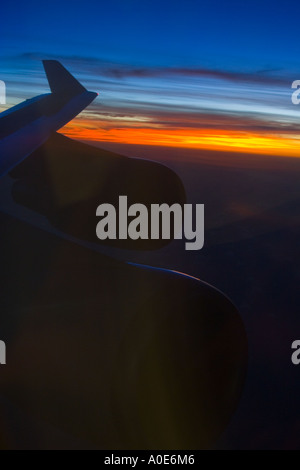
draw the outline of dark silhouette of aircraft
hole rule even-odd
[[[56,62],[44,62],[47,73],[51,76],[52,94],[29,103],[10,115],[16,117],[16,122],[6,114],[0,123],[1,143],[6,142],[5,131],[15,130],[8,138],[12,144],[1,163],[1,175],[9,171],[13,181],[11,194],[18,205],[46,217],[50,226],[60,230],[64,237],[49,229],[33,226],[29,218],[26,222],[0,210],[0,279],[2,290],[0,301],[1,339],[6,342],[8,351],[7,364],[0,374],[0,411],[3,418],[0,425],[0,448],[26,448],[89,446],[106,449],[197,449],[210,447],[227,425],[238,403],[243,388],[247,364],[247,339],[242,321],[236,308],[228,298],[212,286],[183,274],[120,261],[93,250],[88,243],[95,241],[96,208],[100,202],[115,203],[121,194],[127,194],[130,203],[139,202],[148,206],[152,203],[184,204],[186,199],[184,188],[180,178],[168,168],[157,163],[129,158],[71,140],[53,131],[95,98],[80,85]],[[171,241],[125,241],[115,244],[120,248],[145,250],[160,248]],[[26,136],[27,120],[32,131],[25,153],[19,150],[20,136]],[[14,441],[11,428],[21,430]],[[53,427],[61,432],[53,437]],[[84,247],[75,240],[88,242]],[[70,437],[68,443],[64,444],[65,435]]]
[[[129,204],[140,203],[150,209],[152,204],[179,204],[183,206],[186,201],[185,189],[179,177],[170,169],[164,165],[147,160],[130,158],[76,141],[54,132],[47,142],[33,153],[10,173],[14,180],[12,195],[15,202],[46,217],[53,227],[73,237],[102,246],[111,246],[124,249],[147,250],[159,249],[171,242],[162,238],[145,240],[141,239],[133,240],[129,238],[125,240],[120,239],[100,241],[96,235],[96,209],[101,202],[109,203],[117,208],[120,195],[128,195]]]
[[[12,193],[15,201],[47,217],[54,227],[80,239],[99,244],[95,229],[95,211],[99,203],[103,202],[117,205],[119,195],[127,195],[130,204],[138,202],[150,208],[151,204],[166,203],[170,205],[174,203],[185,204],[185,192],[181,181],[176,174],[164,165],[148,161],[128,158],[74,141],[56,133],[62,127],[89,105],[98,95],[87,90],[57,61],[47,60],[43,62],[52,93],[33,98],[0,114],[0,177],[8,173],[16,180]],[[166,240],[134,240],[129,239],[125,240],[103,240],[101,244],[133,249],[156,249],[168,244]]]

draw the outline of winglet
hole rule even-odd
[[[54,94],[65,94],[69,96],[75,96],[80,94],[86,91],[86,90],[74,76],[69,72],[65,68],[61,63],[55,60],[44,60],[43,63],[51,91]]]

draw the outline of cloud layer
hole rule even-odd
[[[181,146],[197,148],[219,148],[231,150],[241,149],[245,151],[293,155],[300,155],[298,134],[300,130],[300,109],[291,104],[291,83],[298,78],[282,70],[243,71],[225,70],[216,70],[207,68],[159,67],[139,67],[124,63],[123,64],[91,57],[72,56],[57,58],[90,89],[100,93],[99,99],[64,130],[67,135],[95,142],[107,141],[137,144]],[[33,53],[3,58],[1,63],[2,69],[0,77],[7,82],[8,104],[12,105],[26,98],[49,91],[41,63],[41,59],[54,57]]]

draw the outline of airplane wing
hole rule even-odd
[[[0,114],[0,177],[6,174],[47,141],[52,134],[57,131],[79,114],[83,110],[99,95],[96,93],[90,92],[82,85],[57,61],[43,61],[51,92],[50,94],[42,95],[26,101]]]

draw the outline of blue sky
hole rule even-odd
[[[53,0],[48,3],[30,0],[25,2],[5,2],[2,6],[3,13],[1,24],[1,55],[11,55],[29,52],[38,52],[65,55],[89,56],[113,60],[120,62],[124,61],[140,65],[162,65],[220,67],[232,70],[258,70],[271,68],[294,67],[298,61],[298,49],[297,36],[300,7],[293,1],[234,1],[190,0],[180,1],[158,0],[94,1],[78,2]]]
[[[0,78],[7,82],[8,106],[48,90],[40,60],[44,58],[55,58],[60,60],[92,90],[100,92],[100,99],[84,115],[94,123],[98,116],[102,126],[117,125],[123,124],[136,126],[150,121],[152,126],[164,126],[175,130],[180,127],[204,127],[240,129],[267,129],[273,132],[299,132],[299,110],[291,105],[291,82],[300,78],[297,35],[300,6],[290,1],[202,1],[192,0],[180,1],[158,0],[95,1],[77,2],[53,0],[46,5],[39,1],[8,3],[1,7],[5,21],[1,22]]]

